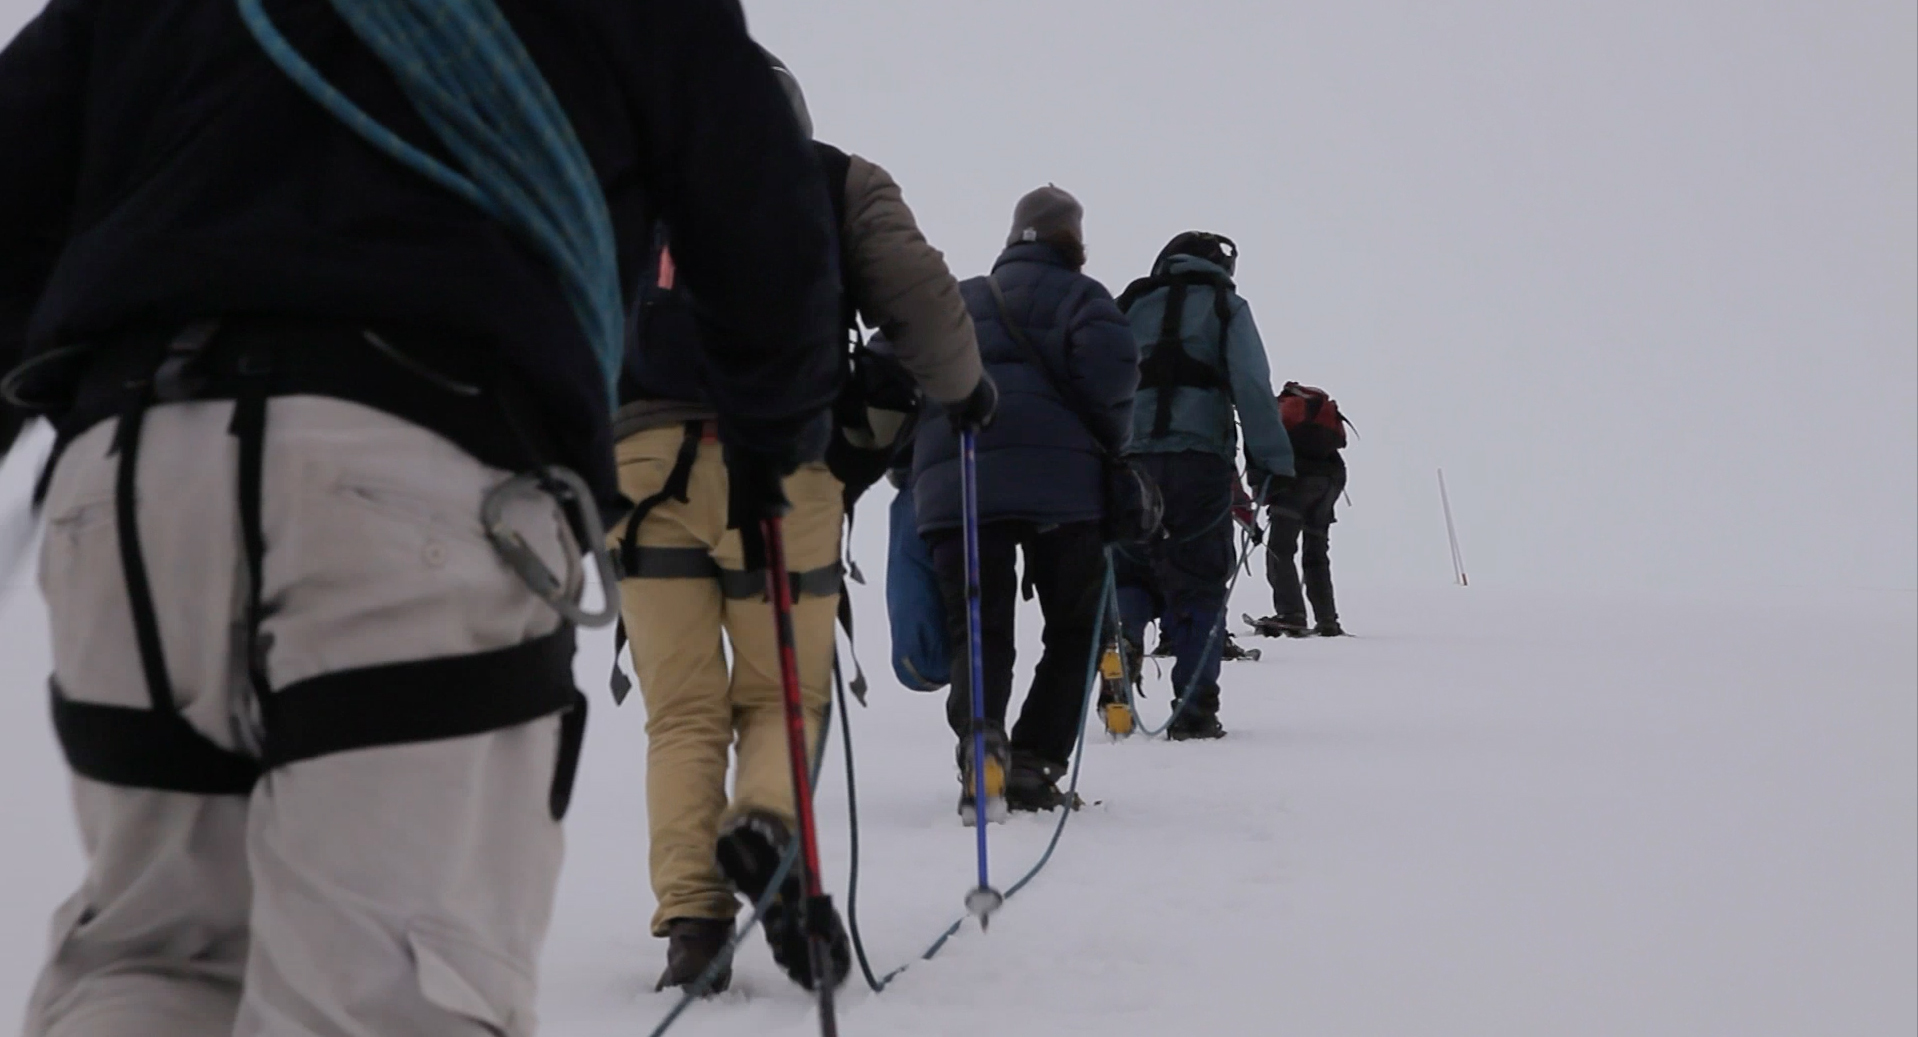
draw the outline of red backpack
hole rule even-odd
[[[1277,398],[1283,423],[1291,439],[1295,453],[1306,458],[1328,458],[1347,445],[1346,424],[1337,404],[1324,390],[1294,382],[1287,382]]]

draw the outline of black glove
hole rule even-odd
[[[783,479],[798,468],[794,453],[775,455],[729,445],[723,449],[729,479],[728,528],[737,530],[741,539],[746,571],[762,571],[767,564],[762,524],[766,519],[783,517],[791,511],[791,504],[784,491]]]
[[[1293,476],[1272,474],[1261,469],[1248,469],[1248,481],[1260,504],[1270,506],[1282,503],[1290,496],[1296,480]]]
[[[990,426],[994,417],[999,397],[996,385],[989,375],[982,370],[980,379],[970,394],[962,400],[946,405],[947,415],[955,431],[982,430]]]

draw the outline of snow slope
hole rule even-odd
[[[973,928],[878,999],[854,985],[843,998],[845,1033],[857,1035],[1532,1035],[1899,1036],[1918,1025],[1918,618],[1910,592],[1749,601],[1524,593],[1479,588],[1351,589],[1346,614],[1361,638],[1264,644],[1264,662],[1229,665],[1222,744],[1090,743],[1082,790],[1094,804],[1073,820],[1054,865],[982,935]],[[637,1037],[671,1006],[651,989],[662,948],[644,934],[652,904],[644,868],[643,715],[600,696],[609,648],[595,638],[579,663],[582,683],[598,697],[544,978],[544,1032],[557,1037]],[[877,968],[908,961],[955,916],[972,881],[971,838],[952,818],[951,747],[936,700],[897,689],[881,671],[880,636],[868,636],[873,706],[854,715],[866,851],[862,919]],[[13,593],[0,608],[0,775],[6,882],[0,889],[0,1005],[22,1004],[43,943],[43,918],[74,879],[77,856],[40,692],[42,622],[29,594]],[[734,995],[695,1008],[675,1032],[687,1037],[816,1033],[807,1001],[781,978],[754,936]],[[1025,817],[992,831],[997,881],[1007,883],[1043,848],[1048,825]],[[836,741],[822,798],[829,879],[846,877],[844,777]],[[866,632],[882,631],[877,593],[860,599]],[[1248,584],[1237,606],[1260,607]]]

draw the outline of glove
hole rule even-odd
[[[775,455],[727,444],[723,449],[729,480],[728,528],[737,531],[741,539],[746,571],[760,571],[766,567],[766,550],[762,523],[767,519],[784,517],[792,508],[783,486],[784,478],[797,469],[797,460],[791,453]]]
[[[996,385],[988,374],[982,371],[980,379],[970,394],[962,400],[946,405],[948,418],[955,432],[982,430],[990,426],[994,417],[999,397]]]
[[[1295,477],[1288,475],[1279,475],[1255,468],[1248,470],[1248,481],[1259,496],[1259,503],[1268,506],[1280,504],[1288,498],[1296,482]]]

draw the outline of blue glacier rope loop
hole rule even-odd
[[[849,927],[856,955],[869,988],[876,993],[883,993],[893,981],[918,962],[932,960],[973,916],[969,913],[958,918],[942,932],[918,958],[901,965],[878,978],[869,964],[856,918],[858,859],[856,781],[852,764],[850,732],[842,716],[842,734],[846,740],[851,854],[852,864],[849,870],[848,907]],[[1067,795],[1069,801],[1076,800],[1085,752],[1085,734],[1098,684],[1098,663],[1103,647],[1103,630],[1108,608],[1115,595],[1115,576],[1109,548],[1100,607],[1093,628],[1095,632],[1089,656],[1079,719],[1079,730]],[[1074,809],[1062,805],[1058,820],[1045,850],[1038,859],[1004,894],[1007,901],[1025,888],[1048,866],[1055,854]],[[841,714],[847,713],[841,691]]]
[[[492,0],[329,0],[354,34],[387,65],[413,106],[465,172],[453,168],[398,136],[348,99],[299,54],[266,15],[261,0],[236,0],[242,20],[271,61],[325,110],[381,152],[479,208],[531,243],[553,266],[566,299],[600,367],[609,408],[613,405],[623,353],[624,305],[611,217],[597,175],[556,96]]]

